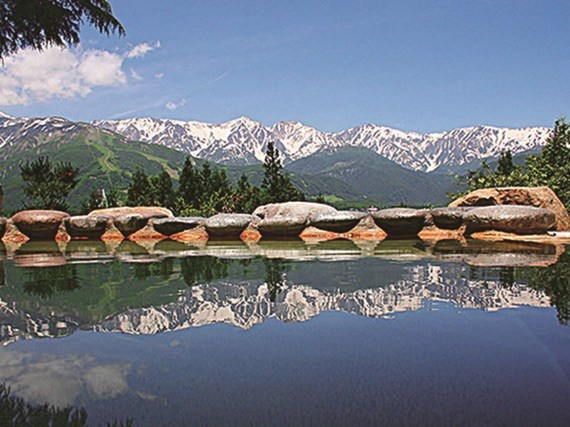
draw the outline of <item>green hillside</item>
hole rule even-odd
[[[401,203],[409,205],[442,204],[448,203],[446,194],[452,187],[454,179],[452,175],[427,173],[415,171],[404,168],[369,149],[353,147],[345,147],[334,152],[323,152],[296,161],[288,165],[286,169],[303,176],[311,175],[312,178],[318,178],[322,184],[320,192],[327,197],[332,198],[339,197],[346,201],[366,200],[384,205],[397,205]],[[343,183],[342,189],[336,186],[339,181]]]
[[[109,189],[111,185],[120,190],[126,189],[130,181],[130,177],[139,165],[150,175],[159,173],[163,167],[175,178],[182,167],[186,154],[161,146],[134,142],[125,142],[124,138],[91,127],[65,139],[58,138],[25,151],[16,150],[6,159],[1,162],[0,177],[4,191],[4,213],[9,213],[21,207],[25,197],[21,185],[19,164],[27,160],[31,160],[40,156],[49,156],[52,161],[68,161],[78,168],[80,181],[69,197],[71,212],[77,212],[94,187]]]

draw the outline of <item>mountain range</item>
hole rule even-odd
[[[149,118],[94,121],[94,125],[122,134],[132,140],[164,145],[177,150],[224,165],[248,165],[262,162],[268,142],[273,142],[282,154],[286,164],[325,151],[333,151],[346,146],[366,148],[406,168],[418,171],[431,172],[443,166],[461,165],[482,158],[497,157],[502,151],[509,150],[514,154],[537,149],[543,145],[549,133],[549,128],[533,127],[517,129],[482,126],[460,128],[444,132],[430,133],[405,132],[387,127],[371,124],[355,127],[335,133],[323,132],[299,122],[280,122],[268,127],[245,116],[220,124]]]
[[[481,159],[497,157],[502,151],[508,149],[515,154],[538,151],[548,137],[549,129],[539,127],[514,129],[483,126],[457,129],[447,132],[422,134],[373,125],[360,126],[336,133],[322,132],[298,122],[280,122],[268,127],[244,117],[221,124],[214,124],[147,118],[110,121],[76,122],[59,117],[35,118],[19,118],[0,113],[0,178],[4,187],[6,211],[18,208],[23,198],[18,164],[39,155],[70,162],[80,169],[81,181],[71,196],[71,208],[77,210],[92,188],[113,185],[120,190],[126,189],[134,170],[140,165],[149,174],[156,174],[164,167],[175,180],[186,156],[190,155],[198,163],[207,160],[223,166],[234,181],[244,172],[254,184],[260,183],[263,173],[261,165],[268,142],[274,142],[294,183],[303,189],[309,197],[321,194],[327,201],[340,207],[376,204],[393,205],[402,203],[411,205],[444,204],[447,200],[446,193],[455,190],[453,172],[467,168],[475,168]]]

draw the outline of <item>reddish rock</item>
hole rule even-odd
[[[94,210],[87,215],[92,216],[108,216],[114,218],[118,216],[124,215],[137,214],[141,215],[147,219],[154,218],[160,218],[173,217],[173,213],[168,209],[160,207],[148,207],[142,206],[140,207],[120,207]]]
[[[60,226],[65,218],[69,217],[69,214],[60,211],[50,210],[28,210],[19,212],[12,217],[12,221],[21,232],[33,240],[53,240],[58,232]]]
[[[2,240],[5,244],[17,245],[15,246],[22,244],[26,242],[31,239],[24,234],[16,227],[11,219],[7,219],[6,226]]]
[[[561,231],[570,230],[570,215],[560,200],[550,188],[546,187],[502,187],[498,188],[481,189],[470,193],[465,196],[454,201],[449,205],[450,207],[471,206],[512,205],[524,205],[538,207],[547,209],[553,212],[556,217],[556,230]]]
[[[201,242],[205,242],[209,239],[209,235],[206,231],[204,226],[200,226],[192,229],[171,235],[170,238],[175,241],[184,243]]]

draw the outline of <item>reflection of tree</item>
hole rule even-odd
[[[192,286],[217,280],[227,277],[230,264],[233,260],[206,256],[200,256],[196,257],[188,257],[181,259],[181,270],[183,278],[188,286]]]
[[[570,254],[567,250],[560,258],[557,263],[545,268],[537,268],[533,270],[530,276],[530,285],[535,289],[544,292],[550,299],[550,304],[556,307],[557,311],[557,316],[561,324],[567,324],[570,319]]]
[[[41,405],[33,405],[21,398],[12,395],[10,388],[3,383],[0,383],[0,425],[5,426],[62,426],[81,427],[87,425],[87,413],[84,408],[80,407],[67,406],[63,408],[50,405],[46,403]],[[108,426],[133,426],[132,419],[127,419],[125,422],[116,420],[111,423],[107,423]]]
[[[64,265],[62,266],[56,266],[37,268],[29,268],[26,272],[26,278],[23,285],[24,291],[31,295],[37,295],[43,298],[51,297],[54,292],[70,292],[80,287],[75,266],[71,265]]]
[[[0,286],[4,286],[5,284],[5,273],[4,264],[1,260],[0,263]]]
[[[159,262],[153,263],[144,263],[134,264],[133,271],[134,278],[138,280],[144,280],[150,277],[161,277],[165,279],[169,278],[173,274],[174,266],[174,259],[168,258]]]
[[[499,273],[499,277],[500,285],[504,287],[511,288],[515,281],[514,275],[515,277],[515,271],[513,267],[502,267]]]
[[[287,270],[287,264],[283,260],[275,259],[270,259],[264,258],[263,260],[266,272],[266,276],[265,281],[268,287],[269,291],[270,301],[275,302],[277,296],[280,292],[283,287],[285,287],[286,281],[285,274]]]

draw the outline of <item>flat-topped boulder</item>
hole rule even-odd
[[[105,232],[110,219],[108,216],[90,215],[84,215],[80,216],[75,216],[69,217],[64,220],[64,223],[67,233],[73,238],[99,239]]]
[[[149,220],[147,216],[137,213],[132,213],[130,214],[125,214],[117,216],[112,219],[113,223],[118,230],[126,237],[137,232],[142,229],[146,226]]]
[[[530,206],[500,205],[495,206],[490,206],[473,208],[464,215],[464,221],[467,227],[467,232],[471,233],[479,231],[493,230],[519,234],[542,234],[552,229],[556,226],[556,217],[554,213],[547,209]]]
[[[339,233],[346,233],[355,227],[367,214],[363,212],[353,211],[336,211],[332,212],[325,212],[317,215],[310,220],[310,225],[322,230]]]
[[[307,220],[305,215],[297,215],[283,216],[274,216],[262,219],[257,222],[255,226],[262,236],[263,237],[298,237],[307,225]]]
[[[249,225],[253,221],[253,216],[249,214],[218,214],[206,219],[205,224],[207,233],[212,237],[235,238],[239,236]]]
[[[392,208],[388,209],[384,209],[373,212],[372,216],[376,225],[386,232],[389,237],[408,237],[417,235],[421,231],[425,224],[428,212],[426,209],[396,208]]]
[[[471,206],[515,205],[521,205],[538,207],[548,209],[554,213],[556,217],[556,230],[561,231],[570,230],[570,216],[564,205],[553,191],[547,187],[502,187],[498,188],[491,188],[476,190],[454,201],[449,205],[450,207]]]
[[[443,207],[441,208],[437,208],[430,210],[429,214],[435,226],[442,229],[449,230],[454,230],[458,229],[463,225],[464,221],[464,216],[468,211],[472,209],[471,207]]]
[[[201,217],[169,217],[165,218],[153,219],[151,223],[154,229],[160,233],[168,236],[189,230],[205,224],[205,218]]]
[[[7,219],[2,217],[0,217],[0,241],[4,235],[4,234],[6,230]]]
[[[54,239],[63,220],[69,216],[69,214],[65,212],[53,210],[27,210],[19,212],[12,217],[12,221],[19,231],[28,237],[33,240],[49,240]]]
[[[282,203],[277,203],[264,205],[257,207],[253,213],[253,215],[263,219],[279,216],[284,217],[303,217],[307,220],[323,213],[337,212],[335,208],[329,205],[311,202],[286,202]]]
[[[148,206],[141,206],[137,207],[119,207],[103,209],[98,209],[93,211],[88,214],[90,216],[108,216],[114,218],[122,215],[137,214],[142,216],[148,219],[153,218],[159,218],[174,217],[173,213],[168,209],[160,207]]]

